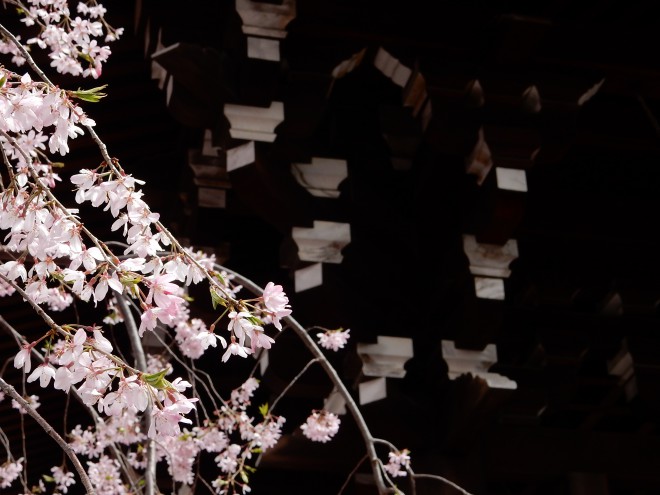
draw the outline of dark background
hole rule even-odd
[[[446,476],[476,495],[643,495],[660,493],[659,415],[660,361],[657,215],[660,211],[659,129],[660,69],[657,54],[657,17],[652,14],[652,2],[389,2],[332,0],[299,3],[281,45],[280,63],[247,59],[242,23],[232,2],[205,2],[188,7],[172,2],[109,3],[109,22],[126,28],[99,82],[109,83],[107,99],[87,108],[110,151],[134,176],[146,180],[145,197],[169,228],[192,245],[214,249],[220,261],[263,286],[271,280],[282,284],[290,297],[296,319],[304,325],[351,328],[352,345],[331,358],[352,391],[364,379],[354,345],[386,335],[413,338],[414,352],[403,379],[387,379],[388,398],[362,407],[375,435],[412,451],[414,470]],[[288,432],[280,447],[264,458],[254,481],[253,493],[337,493],[365,451],[349,418],[335,441],[320,446],[303,440],[296,428],[330,391],[323,374],[311,370],[281,405]],[[192,173],[187,163],[189,149],[201,149],[205,129],[211,129],[220,154],[245,142],[231,138],[222,105],[268,106],[271,101],[283,101],[286,114],[273,143],[256,142],[256,162],[227,174],[226,209],[198,208]],[[293,272],[310,264],[299,259],[291,227],[311,227],[314,219],[351,223],[351,242],[343,251],[342,264],[323,264],[323,286],[295,294]],[[504,301],[477,298],[462,241],[463,233],[493,245],[516,239],[520,256],[511,263]],[[516,390],[492,388],[472,374],[449,380],[440,341],[453,340],[460,349],[479,350],[496,343],[498,360],[490,370],[516,381]],[[349,173],[336,200],[310,196],[290,175],[291,162],[309,163],[312,156],[346,159]],[[397,86],[372,64],[380,46],[423,79],[429,118],[425,125],[410,105],[409,87]],[[265,386],[276,394],[308,359],[293,336],[284,332],[272,354]],[[466,162],[482,129],[495,164],[481,185],[466,170]],[[173,83],[170,101],[151,76],[151,58],[160,29],[162,45],[183,44],[161,61]],[[30,310],[13,298],[0,301],[2,315],[27,334],[41,329]],[[525,193],[498,190],[494,177],[495,166],[525,169],[528,189]],[[102,161],[93,146],[78,139],[62,176]],[[232,362],[217,369],[219,387],[234,386],[247,365]],[[30,461],[30,473],[38,473],[46,446],[27,419],[28,441],[37,454]],[[363,62],[341,79],[332,78],[333,68],[364,48]],[[18,442],[18,422],[6,402],[0,405],[3,430]],[[349,480],[345,493],[374,493],[367,479],[359,475]],[[540,111],[525,111],[523,92],[532,85],[539,91]],[[60,415],[59,394],[43,391],[42,408]],[[419,493],[458,493],[442,484],[419,481]],[[594,97],[579,105],[579,98],[603,80]],[[3,339],[3,354],[13,357],[13,342]],[[627,362],[625,375],[613,373],[619,362]],[[200,314],[206,314],[204,294],[199,293]],[[84,85],[53,75],[63,85]],[[92,210],[90,220],[108,228]]]

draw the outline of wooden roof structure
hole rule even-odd
[[[136,177],[146,179],[146,198],[170,228],[193,246],[212,248],[222,262],[262,285],[272,279],[286,287],[297,319],[302,325],[351,328],[351,345],[332,359],[358,397],[361,384],[381,377],[386,397],[362,405],[375,434],[411,451],[415,470],[444,476],[476,495],[648,495],[660,492],[660,264],[656,217],[660,212],[660,63],[656,54],[658,21],[649,2],[438,2],[247,0],[208,2],[192,7],[142,0],[131,6],[107,5],[127,31],[106,68],[109,97],[89,110],[109,148]],[[349,419],[335,442],[313,446],[293,431],[308,409],[321,407],[331,390],[323,376],[313,371],[303,377],[281,406],[291,430],[280,446],[262,458],[253,492],[335,494],[349,476],[346,494],[374,493],[365,466],[349,477],[364,451]],[[305,365],[294,340],[284,335],[272,353],[267,385],[276,392]],[[17,300],[0,300],[0,313],[21,331],[33,331],[40,325]],[[374,346],[390,337],[396,343],[399,377],[371,371],[368,365],[391,364]],[[79,144],[72,151],[73,167],[100,161],[92,146]],[[454,494],[453,488],[420,481],[417,493]],[[217,371],[231,382],[241,365]],[[12,356],[13,342],[2,340],[3,356]],[[0,424],[18,442],[21,430]],[[56,391],[41,399],[56,401]]]

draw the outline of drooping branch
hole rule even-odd
[[[381,466],[375,447],[374,439],[364,417],[358,407],[356,403],[335,369],[302,325],[289,315],[282,320],[291,327],[318,362],[343,398],[361,434],[370,463],[376,485],[380,494],[388,494],[395,493],[395,489],[386,485],[382,475]],[[216,270],[224,270],[234,276],[236,280],[247,289],[256,294],[263,293],[263,289],[250,280],[235,272],[218,264]]]
[[[145,354],[134,317],[127,303],[124,295],[116,292],[115,295],[119,310],[124,321],[135,360],[136,367],[140,370],[146,372],[147,370],[147,363]],[[155,444],[152,439],[147,439],[147,465],[145,471],[146,482],[145,487],[145,495],[154,495],[155,491],[156,453]],[[152,404],[145,411],[143,420],[145,424],[145,431],[149,431],[150,424],[152,420],[151,415]]]
[[[124,454],[120,451],[115,443],[109,443],[109,447],[112,455],[119,463],[120,467],[127,481],[131,486],[132,490],[136,493],[142,493],[142,490],[138,488],[136,482],[137,476],[133,469],[127,464]],[[95,424],[103,421],[96,410],[92,407],[85,403],[76,386],[71,386],[69,392],[85,410],[89,413]],[[14,327],[0,315],[0,327],[4,329],[8,334],[12,335],[20,346],[27,343]],[[46,358],[35,348],[31,348],[31,353],[40,363],[44,363]]]
[[[96,493],[86,472],[77,456],[71,447],[57,432],[21,395],[17,393],[13,386],[7,383],[4,379],[0,377],[0,388],[20,405],[42,428],[58,445],[70,459],[75,469],[80,477],[82,483],[88,495],[95,495]]]

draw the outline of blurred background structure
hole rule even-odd
[[[361,404],[375,435],[411,451],[415,471],[443,475],[477,495],[647,495],[660,493],[660,264],[657,220],[660,211],[660,61],[656,53],[658,21],[649,2],[442,2],[242,0],[189,4],[144,0],[136,3],[108,2],[108,20],[127,29],[102,75],[110,96],[88,109],[110,151],[134,176],[146,180],[145,197],[175,234],[193,246],[214,251],[220,262],[264,286],[270,279],[285,286],[297,320],[304,325],[351,328],[351,345],[331,358]],[[349,419],[335,442],[314,446],[294,430],[312,408],[319,408],[332,391],[320,371],[306,374],[281,405],[289,431],[281,445],[261,460],[253,492],[336,494],[364,452]],[[272,353],[266,383],[276,392],[306,363],[293,337],[284,333]],[[0,313],[26,334],[41,324],[16,297],[0,300]],[[94,147],[77,143],[63,177],[78,167],[94,167],[101,161]],[[366,465],[350,478],[345,494],[374,494]],[[231,384],[244,365],[231,363],[217,369],[219,383]],[[453,494],[451,487],[419,482],[419,493]],[[13,342],[3,339],[3,356],[14,356]]]

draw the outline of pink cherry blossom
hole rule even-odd
[[[222,362],[227,362],[231,355],[237,355],[246,358],[253,351],[249,348],[245,347],[234,341],[227,347],[227,349],[222,357]]]
[[[23,368],[24,373],[29,373],[31,369],[31,351],[33,346],[29,344],[25,344],[22,348],[17,354],[14,359],[14,368]]]
[[[337,351],[345,346],[350,336],[349,333],[351,329],[342,330],[341,328],[336,330],[327,330],[324,332],[316,334],[320,345],[322,347],[329,350]]]
[[[51,366],[45,363],[38,366],[28,377],[26,381],[29,383],[35,381],[39,379],[41,388],[44,388],[48,386],[51,380],[51,379],[55,377],[55,369]]]
[[[409,450],[405,449],[401,451],[389,452],[388,455],[389,460],[387,464],[383,465],[384,470],[392,477],[399,477],[407,475],[407,470],[409,467],[410,461]]]
[[[13,481],[19,477],[23,470],[23,464],[24,458],[20,457],[17,461],[6,462],[0,465],[0,488],[4,489],[10,487]]]
[[[333,413],[323,410],[318,411],[313,411],[304,424],[300,427],[304,435],[312,441],[325,443],[332,439],[335,436],[339,429],[340,421],[339,417]]]
[[[264,290],[262,297],[263,303],[267,310],[271,314],[272,322],[278,330],[282,330],[280,319],[291,314],[291,310],[289,304],[289,300],[283,290],[282,285],[276,285],[272,282],[268,282]]]

